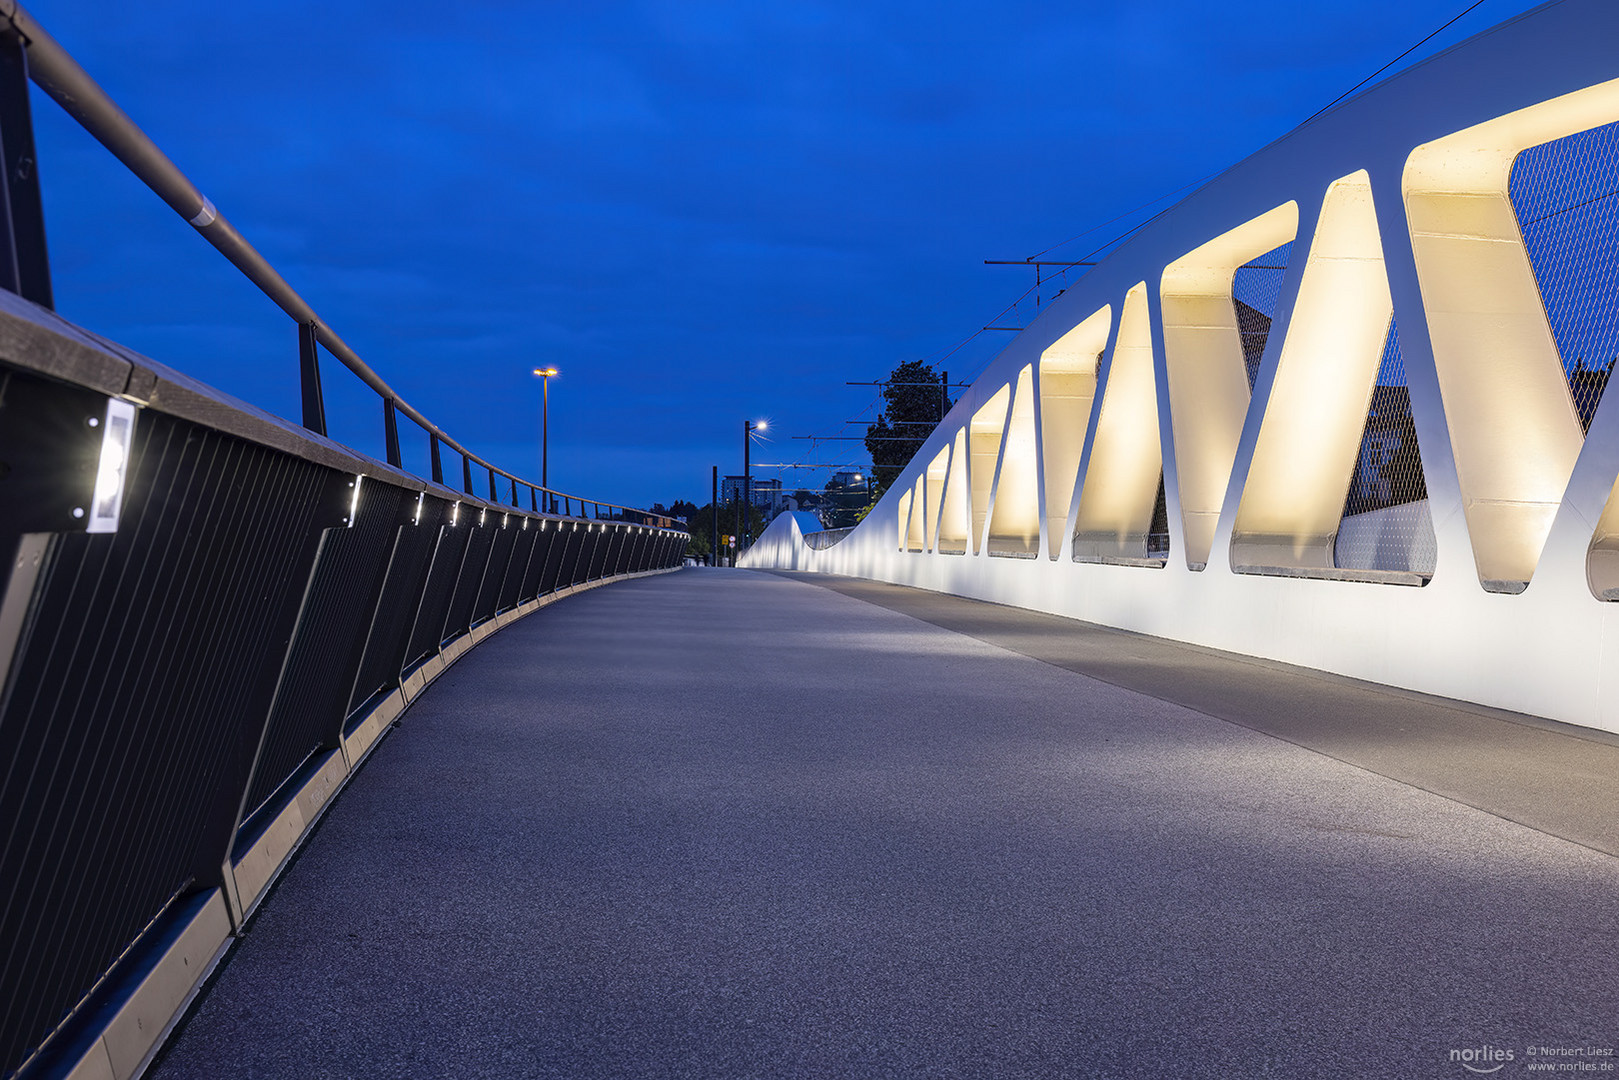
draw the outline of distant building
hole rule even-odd
[[[865,489],[869,483],[869,478],[863,473],[850,471],[836,472],[832,479],[832,483],[846,490],[857,489]]]
[[[752,504],[762,510],[768,515],[781,512],[783,502],[783,493],[781,481],[777,479],[753,477],[751,481],[752,493]],[[741,475],[724,477],[721,486],[721,502],[729,503],[739,499],[744,488],[745,478]]]

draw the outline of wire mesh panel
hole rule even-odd
[[[592,534],[594,548],[585,581],[599,580],[604,574],[616,538],[610,526],[598,526]]]
[[[243,819],[259,809],[313,752],[323,746],[335,746],[393,546],[402,506],[414,495],[391,485],[374,481],[363,485],[353,526],[327,529],[255,768]]]
[[[482,524],[469,529],[469,539],[456,586],[443,628],[443,641],[448,641],[468,631],[472,625],[476,600],[481,589],[499,528],[498,522],[487,521]]]
[[[1420,452],[1396,325],[1391,320],[1341,521],[1334,548],[1335,565],[1340,568],[1385,571],[1405,571],[1425,575],[1433,574],[1437,552]]]
[[[512,558],[509,562],[504,580],[501,585],[497,602],[497,611],[506,611],[518,605],[522,597],[522,590],[527,578],[534,555],[538,549],[539,531],[535,522],[529,522],[526,528],[519,528]]]
[[[628,559],[638,539],[630,526],[618,526],[613,529],[616,541],[615,549],[608,564],[607,574],[616,575],[627,572]]]
[[[633,573],[635,556],[642,544],[642,536],[638,529],[630,526],[622,527],[623,537],[621,546],[613,567],[613,574]]]
[[[600,569],[605,559],[608,542],[608,535],[598,527],[592,526],[586,533],[587,542],[581,570],[580,583],[587,583],[600,577]]]
[[[1292,253],[1293,241],[1289,241],[1254,259],[1236,270],[1233,282],[1233,300],[1250,392],[1254,388],[1271,327],[1279,305],[1281,290]]]
[[[444,637],[447,615],[453,598],[472,529],[463,523],[443,526],[433,556],[432,565],[415,619],[404,669],[408,672],[437,652]]]
[[[201,874],[217,876],[232,822],[213,820],[214,810],[241,797],[290,626],[278,614],[295,608],[311,567],[315,520],[331,470],[146,410],[139,415],[130,452],[123,513],[116,533],[58,535],[34,593],[30,628],[18,646],[0,715],[0,1011],[0,1074],[8,1073],[55,1028],[131,941]]]
[[[580,553],[580,563],[573,573],[573,583],[579,585],[596,580],[596,567],[601,566],[602,555],[606,554],[606,536],[602,536],[601,530],[591,524],[580,530],[584,532],[584,549]]]
[[[1161,472],[1147,539],[1146,557],[1149,561],[1169,559],[1170,543],[1165,485]]]
[[[1514,162],[1509,179],[1509,192],[1582,428],[1587,431],[1619,354],[1619,126],[1616,122],[1524,150]]]
[[[492,617],[496,611],[500,590],[511,562],[521,530],[518,521],[509,521],[502,525],[492,515],[489,526],[493,532],[490,554],[482,573],[482,579],[476,594],[477,598],[471,613],[469,625],[476,625]]]
[[[548,579],[553,580],[554,568],[558,560],[562,540],[553,521],[540,522],[535,555],[531,562],[528,576],[525,580],[522,595],[524,601],[546,594]]]
[[[431,559],[439,534],[438,523],[448,517],[448,504],[439,499],[423,498],[419,520],[398,526],[396,540],[347,711],[352,719],[373,696],[396,686],[404,666],[415,615],[422,601]]]
[[[575,584],[575,571],[583,542],[583,534],[574,523],[559,523],[559,535],[555,547],[556,568],[547,570],[547,583],[543,591],[549,593]]]

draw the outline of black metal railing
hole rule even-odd
[[[242,862],[319,773],[349,774],[372,743],[361,735],[394,716],[429,679],[484,634],[567,590],[680,565],[689,536],[670,518],[539,487],[478,457],[409,405],[347,347],[25,12],[1,13],[0,100],[6,235],[0,237],[0,826],[0,1077],[55,1075],[69,1070],[178,931],[206,902],[223,903],[238,927],[266,882],[243,885]],[[268,417],[53,315],[24,79],[29,75],[265,291],[300,327],[303,426]],[[334,354],[381,397],[387,462],[378,461],[326,438],[318,349]],[[400,414],[424,429],[432,447],[430,477],[403,471],[397,429]],[[442,446],[462,456],[459,490],[444,486]],[[129,1075],[138,1063],[113,1060],[113,1075]],[[162,1023],[137,1037],[156,1042]]]

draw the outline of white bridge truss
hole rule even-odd
[[[1345,102],[1236,165],[1137,233],[1047,307],[976,380],[861,527],[824,550],[807,547],[791,514],[776,520],[741,564],[842,573],[990,600],[1619,732],[1619,394],[1598,398],[1615,354],[1617,170],[1612,152],[1619,122],[1619,5],[1609,0],[1562,0],[1496,27]],[[1243,300],[1243,279],[1273,266],[1272,312]],[[1536,183],[1568,193],[1556,206],[1530,191]],[[1412,457],[1403,480],[1391,460]]]

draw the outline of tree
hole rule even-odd
[[[685,554],[700,559],[713,554],[715,547],[712,527],[713,517],[713,504],[696,507],[690,503],[678,502],[670,509],[677,510],[684,508],[690,511],[685,515],[691,537]],[[719,504],[719,527],[722,538],[734,534],[737,511],[737,500],[731,500]],[[765,525],[762,511],[756,506],[750,508],[749,516],[755,539],[763,532]]]
[[[825,496],[820,509],[821,520],[828,529],[847,528],[858,524],[871,501],[871,490],[867,483],[849,484],[835,478],[826,484]]]
[[[877,495],[887,490],[898,477],[948,411],[951,403],[941,377],[930,365],[917,361],[907,361],[893,369],[882,391],[885,407],[875,423],[868,426],[865,443],[872,460]]]

